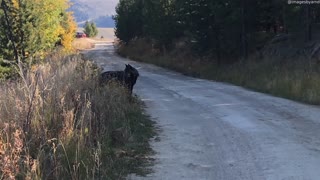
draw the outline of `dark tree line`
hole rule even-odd
[[[266,42],[275,36],[281,34],[298,34],[303,37],[305,41],[312,41],[314,33],[320,29],[316,26],[320,21],[320,6],[315,4],[313,5],[289,5],[287,0],[201,0],[120,0],[114,17],[116,24],[116,35],[122,42],[127,43],[136,38],[146,38],[154,40],[158,46],[163,50],[171,48],[176,41],[182,38],[187,40],[192,46],[195,52],[200,53],[208,53],[215,56],[218,61],[224,57],[242,57],[246,58],[250,52],[255,51],[261,44]]]

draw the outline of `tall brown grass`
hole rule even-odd
[[[154,64],[178,71],[184,74],[207,79],[231,83],[255,90],[262,92],[269,93],[278,96],[303,102],[320,105],[320,66],[318,61],[314,59],[277,59],[265,57],[261,58],[257,56],[253,56],[248,60],[231,64],[217,65],[213,59],[193,55],[191,50],[187,48],[187,49],[176,48],[166,53],[162,53],[158,50],[153,48],[146,40],[140,39],[132,42],[128,45],[118,45],[118,53],[123,56],[131,58],[136,60]]]
[[[77,50],[85,50],[94,48],[94,44],[91,42],[86,38],[76,38],[72,43],[73,48]]]
[[[130,151],[125,145],[137,143],[136,148],[142,146],[148,150],[147,140],[153,132],[149,129],[152,125],[143,113],[139,100],[128,98],[124,89],[118,86],[107,86],[101,87],[97,84],[98,80],[99,69],[92,63],[84,60],[77,56],[70,56],[54,55],[45,63],[36,66],[26,72],[20,71],[21,80],[14,82],[9,82],[1,84],[0,107],[0,179],[113,179],[122,177],[130,171],[130,164],[137,161],[117,158],[117,150]],[[127,163],[125,171],[118,164],[124,164]],[[138,129],[144,133],[137,134]],[[142,137],[140,140],[134,137]]]

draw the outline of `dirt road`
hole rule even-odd
[[[106,70],[122,70],[125,63],[129,63],[138,68],[141,75],[134,90],[147,104],[147,111],[155,120],[161,129],[159,141],[152,142],[153,149],[157,152],[155,156],[156,162],[153,168],[154,172],[146,177],[138,177],[132,176],[128,179],[177,180],[181,179],[200,180],[265,180],[320,180],[320,108],[301,104],[287,100],[249,91],[245,89],[227,84],[192,78],[151,65],[130,61],[115,55],[112,46],[100,45],[98,49],[88,52],[89,56]]]

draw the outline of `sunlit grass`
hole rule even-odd
[[[85,50],[94,48],[94,44],[91,42],[87,40],[89,39],[85,38],[76,38],[72,43],[73,48],[77,50]]]
[[[35,66],[28,72],[21,71],[19,81],[2,84],[0,98],[0,179],[119,179],[132,172],[140,172],[142,163],[147,161],[143,157],[150,152],[148,140],[153,134],[151,122],[143,112],[141,103],[138,99],[128,96],[125,89],[116,85],[100,87],[97,79],[100,73],[99,69],[92,63],[84,60],[77,56],[64,56],[57,54],[47,59],[45,63]]]

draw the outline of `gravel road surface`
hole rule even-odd
[[[130,61],[115,54],[112,44],[99,44],[95,50],[90,51],[86,54],[105,70],[123,70],[126,62],[138,68],[141,75],[134,89],[134,93],[141,97],[147,106],[147,111],[154,119],[161,130],[159,134],[160,141],[153,141],[152,146],[156,152],[155,159],[154,172],[144,177],[131,176],[127,179],[174,180],[265,180],[320,180],[320,107],[307,105],[247,90],[243,88],[223,83],[204,80],[189,77],[151,65]]]

